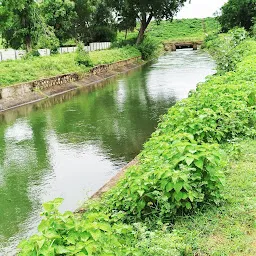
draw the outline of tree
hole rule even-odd
[[[122,16],[124,17],[119,17],[118,20],[118,27],[119,31],[125,31],[125,40],[127,39],[127,35],[129,30],[131,31],[135,29],[136,27],[136,16],[134,17],[132,17],[126,14],[126,15]]]
[[[42,14],[44,18],[47,25],[54,28],[55,34],[58,39],[62,43],[69,39],[73,37],[74,34],[72,29],[77,15],[75,11],[75,4],[73,1],[69,0],[44,0],[41,5]]]
[[[2,36],[5,40],[7,45],[15,49],[25,46],[26,50],[30,51],[37,40],[38,36],[39,20],[38,16],[40,15],[39,10],[38,3],[33,0],[4,0],[0,2],[0,17],[1,23],[0,21]]]
[[[144,37],[145,32],[148,26],[153,18],[158,21],[165,19],[172,20],[174,15],[178,12],[179,8],[184,5],[187,0],[117,0],[119,1],[113,0],[108,0],[108,4],[114,8],[119,16],[125,18],[130,18],[135,22],[137,18],[140,22],[140,28],[139,33],[137,39],[137,44],[141,43]]]
[[[74,30],[76,34],[76,38],[83,41],[86,44],[95,41],[113,41],[116,37],[116,23],[113,17],[112,9],[106,5],[105,1],[95,0],[75,0],[75,10],[77,14],[77,18],[74,24]]]
[[[77,15],[74,25],[75,36],[78,41],[82,41],[85,45],[91,41],[92,36],[90,27],[93,20],[93,15],[96,9],[95,2],[95,0],[75,0],[75,11]]]
[[[110,41],[114,41],[116,38],[117,34],[116,23],[114,19],[112,11],[109,7],[105,1],[98,1],[95,12],[94,11],[93,17],[91,29],[92,29],[92,37],[93,41],[99,42]]]
[[[256,17],[256,0],[229,0],[221,9],[222,13],[220,17],[218,19],[221,24],[223,33],[224,32],[226,32],[231,29],[237,26],[243,27],[247,30],[248,30],[253,26],[253,22]]]

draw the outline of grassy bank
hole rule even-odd
[[[44,57],[36,57],[28,59],[12,61],[6,61],[0,62],[0,87],[21,83],[62,74],[74,72],[87,72],[89,68],[77,65],[75,59],[76,53],[70,54],[60,54]],[[165,41],[170,41],[203,40],[205,36],[205,33],[209,33],[217,29],[218,25],[214,19],[210,18],[204,20],[198,19],[190,19],[176,20],[172,23],[167,21],[162,21],[160,25],[158,25],[153,21],[148,30],[147,35],[154,40],[155,44],[159,44]],[[101,64],[110,63],[138,56],[142,54],[135,46],[127,46],[129,47],[116,48],[108,50],[93,52],[90,53],[90,57],[94,66]],[[139,31],[135,30],[134,32],[128,34],[128,39],[135,39]],[[146,52],[146,55],[150,54],[153,49],[150,45],[145,45],[144,48]],[[124,32],[120,32],[118,35],[118,43],[124,39]]]
[[[75,72],[81,73],[82,72],[86,72],[90,69],[81,65],[77,65],[75,61],[76,53],[70,53],[68,54],[61,54],[43,57],[36,57],[28,59],[23,60],[9,61],[0,62],[0,87],[11,85],[17,83],[25,82],[53,76],[63,74]],[[93,66],[101,64],[111,63],[127,59],[134,57],[140,56],[140,52],[134,47],[127,47],[119,49],[112,49],[100,51],[90,52],[90,57],[92,61]]]
[[[226,173],[226,184],[223,191],[225,202],[219,207],[208,206],[191,216],[177,218],[173,227],[192,249],[195,255],[238,255],[251,256],[256,255],[256,198],[255,194],[256,188],[256,140],[243,139],[235,144],[224,146],[226,152],[230,154],[228,167]],[[233,151],[235,145],[237,151]]]
[[[147,35],[155,39],[159,42],[182,41],[199,41],[204,40],[206,35],[219,30],[219,25],[214,18],[208,18],[204,19],[188,19],[174,20],[173,22],[167,21],[161,21],[159,26],[155,21],[150,24],[147,31]],[[128,32],[127,39],[135,39],[138,33],[138,28],[132,32]],[[118,40],[124,40],[125,36],[125,32],[119,32],[118,35]]]
[[[139,164],[129,168],[124,178],[100,200],[86,203],[87,211],[79,216],[69,212],[62,214],[57,210],[62,200],[60,199],[45,204],[44,220],[39,227],[40,234],[21,244],[22,251],[20,255],[113,255],[159,255],[163,256],[200,255],[255,255],[256,214],[255,189],[256,180],[255,159],[256,89],[255,91],[256,71],[255,55],[256,41],[243,36],[243,31],[236,30],[221,38],[217,36],[207,40],[208,47],[214,52],[219,68],[219,74],[208,78],[206,82],[199,85],[196,91],[190,93],[190,97],[179,102],[164,115],[156,131],[145,145],[143,150],[138,157]],[[223,54],[223,49],[227,49]]]

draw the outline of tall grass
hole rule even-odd
[[[162,21],[159,25],[154,21],[150,24],[148,28],[146,33],[147,35],[156,39],[160,42],[167,41],[192,41],[203,40],[207,34],[211,33],[218,30],[219,28],[218,22],[213,18],[207,18],[203,20],[201,19],[188,19],[174,20],[173,22],[167,21]],[[129,32],[127,38],[128,40],[137,37],[138,31],[138,26],[133,32]],[[118,40],[124,40],[125,36],[125,32],[118,32]],[[204,29],[205,26],[205,31]]]
[[[41,57],[37,57],[24,60],[13,60],[0,62],[0,87],[2,87],[18,83],[30,81],[53,76],[63,74],[75,72],[87,72],[89,68],[77,65],[75,61],[76,53],[70,53],[66,54],[61,54],[49,56]],[[101,64],[110,63],[138,56],[140,56],[140,52],[134,47],[126,47],[124,48],[116,49],[112,49],[100,51],[90,52],[90,56],[94,66]]]

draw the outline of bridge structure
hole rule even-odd
[[[176,51],[177,49],[192,48],[193,50],[197,50],[200,45],[202,45],[203,41],[192,41],[194,42],[190,41],[191,42],[187,41],[185,42],[170,42],[164,43],[164,49],[167,51]]]

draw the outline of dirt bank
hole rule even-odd
[[[144,62],[142,62],[140,57],[138,57],[129,59],[109,64],[100,65],[92,68],[89,72],[81,74],[76,73],[66,74],[34,81],[29,82],[6,87],[0,89],[0,112],[2,112],[18,107],[28,104],[33,103],[71,91],[79,88],[86,87],[95,87],[98,83],[126,72],[137,67],[141,66]]]

